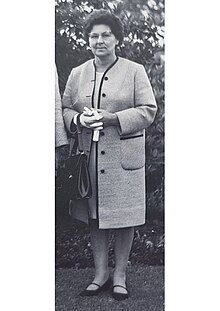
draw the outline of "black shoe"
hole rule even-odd
[[[90,290],[86,289],[82,291],[79,295],[83,297],[86,296],[93,296],[97,295],[101,292],[107,290],[111,287],[112,283],[111,278],[110,278],[102,285],[98,285],[100,284],[94,283],[94,282],[89,285],[93,284],[99,287],[95,290]]]
[[[129,296],[129,295],[126,287],[125,287],[121,285],[114,285],[112,289],[112,297],[117,300],[120,301],[124,300],[130,297]],[[119,287],[124,288],[127,292],[127,293],[122,293],[114,292],[114,288],[116,287]]]

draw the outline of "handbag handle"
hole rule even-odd
[[[77,127],[73,134],[75,135],[70,138],[70,144],[69,157],[70,157],[74,154],[76,154],[77,148],[78,146],[79,153],[83,154],[84,152],[83,148],[82,133],[82,127],[80,123],[80,113],[79,113],[76,118],[76,127]]]
[[[76,126],[77,128],[75,132],[74,133],[75,137],[72,137],[70,143],[70,149],[69,156],[70,156],[74,153],[76,153],[77,147],[78,144],[78,149],[79,153],[83,154],[84,152],[83,148],[82,131],[82,127],[80,121],[80,116],[81,114],[79,113],[76,118]]]
[[[82,132],[82,127],[80,123],[80,116],[81,114],[79,113],[76,118],[76,122],[78,139],[78,149],[80,153],[84,153],[83,147]]]

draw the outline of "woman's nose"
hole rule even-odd
[[[102,35],[99,35],[98,40],[97,42],[99,43],[104,41],[103,40]]]

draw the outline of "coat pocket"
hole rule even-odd
[[[124,170],[133,170],[138,169],[144,167],[145,163],[145,136],[142,132],[142,134],[136,134],[138,133],[131,135],[123,137],[120,138],[121,144],[121,164]]]

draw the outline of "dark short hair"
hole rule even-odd
[[[91,13],[89,14],[84,23],[84,35],[87,42],[89,42],[89,35],[94,25],[98,25],[103,24],[109,26],[112,32],[116,38],[119,42],[119,44],[121,44],[124,36],[123,33],[123,25],[119,17],[118,17],[114,14],[106,10],[102,9],[98,10],[95,10]]]

